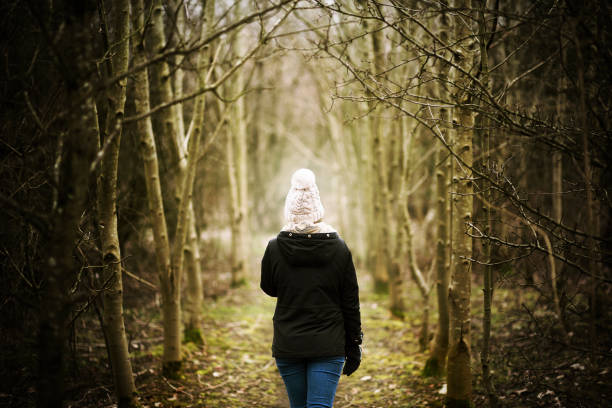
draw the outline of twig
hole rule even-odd
[[[170,383],[167,378],[162,376],[162,377],[168,386],[175,391],[183,393],[190,397],[190,399],[194,400],[193,399],[193,395],[181,389],[176,387],[171,384]]]
[[[158,290],[157,286],[156,286],[143,278],[140,277],[132,273],[126,269],[122,267],[123,272],[128,276],[141,283],[149,287],[154,290]]]

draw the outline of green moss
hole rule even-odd
[[[435,357],[431,357],[427,360],[423,369],[422,374],[425,377],[437,377],[439,378],[443,376],[445,372],[444,368],[440,361]]]
[[[236,289],[234,288],[239,288],[247,285],[247,281],[245,278],[241,278],[239,279],[231,282],[231,288]]]
[[[154,346],[149,350],[152,356],[155,357],[161,357],[163,354],[163,345],[161,344],[159,344]]]
[[[169,379],[176,380],[180,379],[182,365],[182,361],[170,361],[162,363],[162,375]]]
[[[209,366],[204,369],[202,369],[196,370],[196,374],[202,376],[204,376],[212,374],[213,370],[212,366]]]
[[[396,307],[392,307],[390,310],[392,316],[401,320],[404,320],[405,316],[405,312],[403,308]]]
[[[204,343],[204,339],[200,328],[198,327],[186,327],[184,331],[184,335],[183,342],[186,343],[193,343],[197,345],[203,345]]]
[[[374,291],[375,293],[380,295],[389,293],[389,287],[388,282],[383,281],[379,280],[375,280],[374,283]]]

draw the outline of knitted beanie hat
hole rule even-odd
[[[296,170],[291,179],[291,187],[287,195],[285,203],[285,217],[288,222],[294,224],[312,224],[322,219],[324,215],[324,209],[320,200],[318,188],[315,182],[315,175],[310,169],[303,169]]]

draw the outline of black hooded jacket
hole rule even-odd
[[[285,358],[300,358],[338,356],[345,356],[345,342],[355,343],[361,339],[361,329],[358,284],[350,251],[343,240],[339,238],[337,233],[324,233],[302,234],[281,231],[276,238],[269,241],[262,261],[260,286],[265,293],[278,299],[273,319],[274,325],[274,335],[272,351],[274,357]]]

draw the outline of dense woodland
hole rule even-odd
[[[612,152],[612,9],[607,1],[533,0],[320,0],[5,0],[0,3],[1,92],[0,130],[0,405],[14,407],[283,407],[282,386],[270,353],[273,302],[259,290],[259,263],[267,241],[283,226],[282,210],[292,171],[305,166],[315,171],[328,221],[351,247],[359,273],[365,353],[361,368],[351,377],[342,377],[335,405],[339,407],[605,407],[612,396],[611,156]]]

